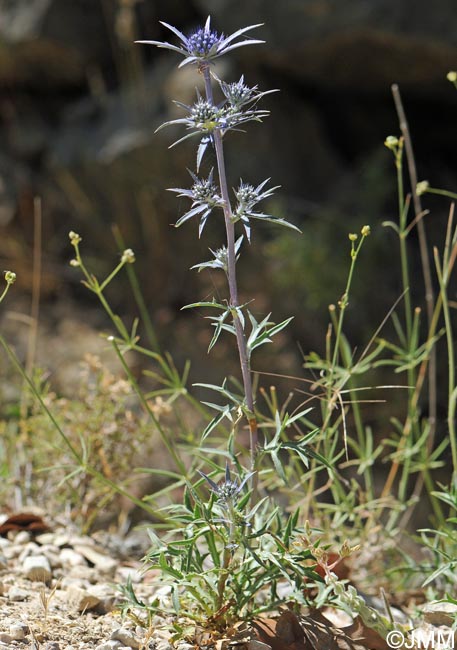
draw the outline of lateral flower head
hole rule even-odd
[[[169,188],[169,191],[175,192],[181,197],[186,197],[192,199],[192,204],[191,209],[178,219],[175,226],[178,227],[188,220],[197,215],[200,215],[199,235],[200,237],[206,223],[207,219],[214,208],[223,207],[223,202],[213,181],[214,170],[212,168],[207,178],[200,178],[189,170],[189,172],[194,182],[190,189],[176,188]]]
[[[189,64],[206,65],[210,63],[215,59],[238,47],[249,45],[265,43],[261,40],[246,38],[240,41],[237,39],[247,32],[261,26],[261,24],[252,25],[238,30],[226,38],[223,34],[211,29],[211,19],[209,15],[203,28],[199,27],[187,37],[175,27],[161,20],[161,24],[172,32],[180,39],[180,45],[174,45],[167,42],[145,40],[137,41],[137,43],[153,45],[174,51],[185,57],[178,67]]]
[[[191,269],[198,269],[199,272],[205,268],[218,269],[222,269],[227,275],[229,263],[228,258],[228,250],[226,246],[224,246],[215,250],[209,249],[213,255],[213,259],[207,262],[197,264],[191,267]],[[235,243],[235,250],[236,262],[239,258],[239,251],[243,240],[243,236],[240,236]]]
[[[208,144],[213,143],[213,135],[216,128],[223,135],[228,131],[250,121],[260,121],[269,114],[268,111],[251,108],[244,109],[228,103],[225,99],[220,105],[215,105],[197,93],[197,101],[191,106],[178,101],[173,102],[187,112],[187,116],[165,122],[157,128],[156,132],[169,125],[185,125],[189,132],[169,146],[171,148],[191,137],[200,136],[201,140],[197,155],[197,172]],[[258,93],[250,102],[266,93]]]
[[[241,180],[239,186],[234,191],[237,201],[232,217],[234,222],[241,221],[249,242],[251,233],[250,219],[256,219],[281,225],[288,227],[300,232],[300,230],[284,219],[256,211],[255,207],[259,202],[272,196],[274,192],[279,186],[271,187],[273,188],[264,189],[270,179],[266,179],[256,187]]]

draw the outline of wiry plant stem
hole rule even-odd
[[[258,440],[258,432],[257,421],[254,410],[254,403],[251,371],[246,338],[241,321],[237,312],[239,305],[236,272],[235,230],[231,205],[228,188],[221,130],[217,127],[213,132],[214,143],[217,161],[219,181],[223,206],[227,240],[227,275],[230,297],[230,302],[235,330],[241,368],[250,433],[251,471],[255,468]],[[206,97],[209,103],[214,104],[209,64],[202,65],[200,69],[204,77]],[[255,473],[252,480],[254,488],[257,480]]]

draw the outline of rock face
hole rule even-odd
[[[3,0],[0,3],[0,79],[2,83],[14,85],[19,83],[37,85],[81,83],[85,76],[87,67],[90,62],[105,59],[109,46],[109,39],[101,3],[83,0]]]
[[[420,177],[431,178],[436,168],[444,178],[450,177],[457,140],[455,129],[455,91],[444,75],[457,65],[457,38],[454,0],[407,0],[349,1],[331,0],[206,0],[139,2],[132,0],[0,0],[0,235],[0,255],[6,268],[16,268],[27,283],[32,235],[33,196],[41,195],[44,207],[45,274],[51,264],[63,264],[67,233],[71,228],[82,231],[86,246],[109,257],[107,229],[115,221],[129,246],[137,250],[137,266],[147,299],[154,303],[164,328],[189,299],[213,290],[202,275],[189,276],[187,268],[199,261],[207,247],[222,244],[211,240],[189,247],[189,225],[176,233],[170,228],[184,208],[164,188],[186,186],[194,160],[193,142],[168,150],[178,130],[153,133],[160,123],[178,114],[170,99],[189,101],[199,78],[191,70],[175,71],[178,58],[155,48],[133,45],[135,38],[170,39],[171,35],[157,21],[163,20],[188,33],[211,12],[214,25],[225,34],[247,24],[266,23],[256,33],[268,45],[236,50],[224,63],[223,74],[235,80],[245,71],[248,83],[258,83],[261,89],[280,88],[281,92],[264,99],[271,116],[262,126],[252,124],[246,137],[235,134],[227,144],[227,157],[231,185],[241,178],[257,183],[269,176],[283,187],[274,207],[305,229],[311,218],[316,242],[328,236],[323,224],[334,221],[337,240],[362,224],[360,213],[367,214],[367,202],[378,223],[391,216],[385,174],[390,161],[382,145],[385,136],[399,131],[390,95],[391,82],[400,83],[416,147]],[[271,302],[278,275],[264,272],[259,286]],[[309,288],[296,287],[296,312],[309,299]],[[9,245],[5,234],[17,239],[20,231],[21,247]],[[270,238],[270,231],[259,229],[258,243]],[[271,254],[268,269],[283,264]],[[49,282],[49,295],[60,288]],[[148,267],[154,259],[154,274]]]
[[[416,82],[436,78],[437,71],[433,72],[433,67],[451,61],[457,46],[457,34],[452,20],[455,10],[453,0],[442,0],[433,6],[426,0],[406,0],[400,3],[393,0],[379,0],[370,3],[359,0],[349,0],[343,3],[338,0],[293,0],[279,4],[273,0],[254,0],[247,4],[240,0],[195,0],[204,13],[210,13],[227,32],[237,29],[240,16],[247,25],[265,21],[263,32],[272,50],[277,53],[283,63],[287,60],[300,78],[310,78],[324,84],[343,81],[353,83],[362,75],[370,85],[385,83],[390,64],[401,65],[400,70],[392,67],[390,71],[401,74],[410,70],[406,77],[396,79],[404,82],[417,71]]]

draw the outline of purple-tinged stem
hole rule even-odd
[[[258,440],[258,430],[257,421],[254,411],[254,404],[251,371],[246,338],[240,318],[236,311],[239,306],[236,272],[235,230],[231,205],[228,189],[224,153],[221,130],[217,128],[213,131],[213,137],[216,154],[221,195],[223,202],[223,209],[226,229],[227,243],[227,275],[230,297],[230,307],[234,308],[232,312],[240,361],[248,418],[250,438],[251,471],[255,469]],[[204,77],[207,102],[214,104],[209,64],[200,67]],[[253,485],[255,490],[257,480],[257,474],[253,474]]]

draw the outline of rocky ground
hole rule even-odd
[[[8,648],[55,650],[103,650],[151,648],[166,650],[170,647],[166,637],[160,630],[149,632],[131,621],[121,618],[120,607],[122,597],[119,587],[130,578],[144,598],[153,588],[147,584],[147,577],[141,572],[142,566],[138,560],[129,559],[128,554],[140,558],[147,546],[146,535],[140,532],[133,533],[122,540],[116,536],[104,534],[93,537],[81,536],[69,527],[58,526],[38,534],[24,528],[9,531],[0,540],[0,650]]]
[[[439,602],[426,604],[416,622],[399,609],[391,609],[398,626],[391,644],[357,618],[352,619],[338,610],[326,609],[307,613],[298,617],[286,608],[279,616],[259,618],[249,626],[243,623],[234,626],[227,638],[214,637],[206,631],[199,632],[192,643],[180,641],[173,645],[163,619],[155,617],[148,628],[121,614],[123,597],[119,587],[131,580],[140,599],[147,601],[158,594],[159,585],[155,575],[144,571],[144,566],[139,559],[146,552],[149,543],[146,529],[137,529],[123,537],[103,531],[90,536],[79,534],[71,524],[48,524],[40,515],[0,515],[0,650],[15,648],[26,650],[186,650],[201,648],[221,650],[316,650],[327,648],[338,650],[387,650],[391,647],[403,647],[398,642],[398,631],[409,648],[418,647],[411,641],[433,643],[432,647],[445,650],[457,613],[457,604]]]

